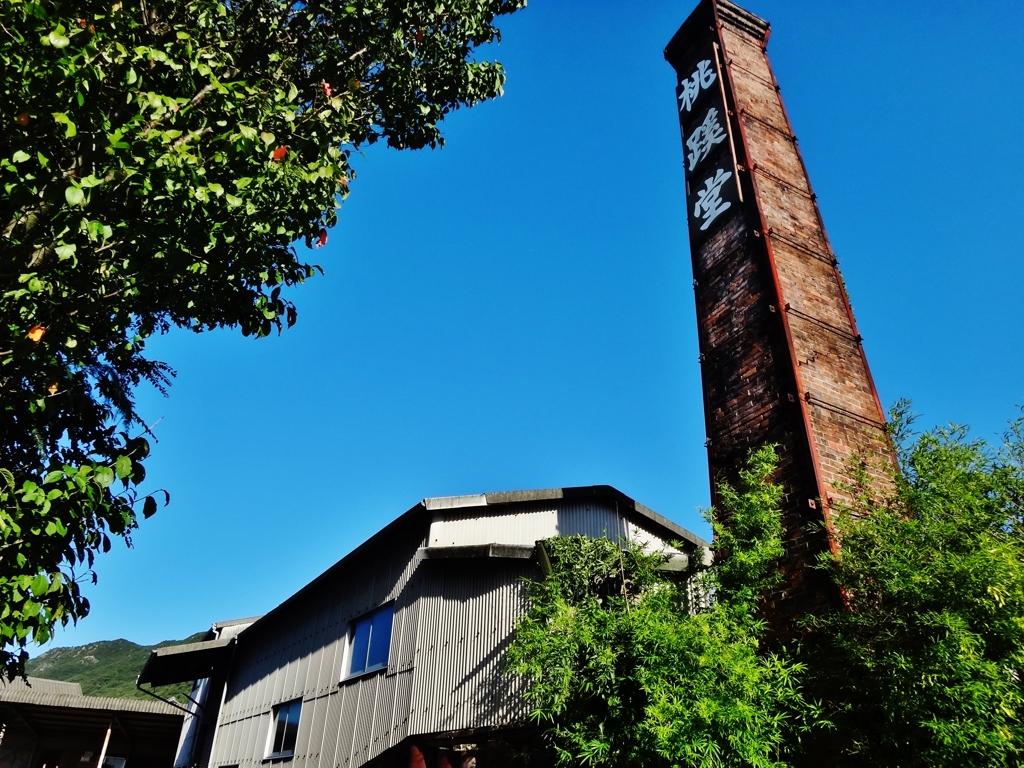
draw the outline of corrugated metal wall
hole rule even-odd
[[[380,548],[360,554],[315,589],[293,601],[286,609],[258,624],[240,638],[211,765],[257,765],[263,763],[274,705],[302,697],[303,704],[293,766],[347,766],[355,756],[357,765],[365,761],[365,744],[355,748],[354,742],[366,742],[366,723],[354,716],[365,713],[376,714],[382,728],[385,709],[394,710],[395,690],[404,687],[396,678],[411,673],[410,664],[402,658],[403,637],[416,631],[416,587],[407,588],[422,564],[416,550],[425,544],[425,526],[393,538]],[[388,673],[370,675],[339,687],[346,651],[349,621],[391,600],[397,600]],[[385,726],[389,733],[393,730],[390,721]],[[409,671],[398,674],[399,666]]]
[[[653,533],[650,529],[634,520],[630,520],[627,524],[627,537],[630,541],[642,545],[646,551],[663,551],[670,549],[667,545],[664,539]]]
[[[427,561],[420,603],[421,617],[409,730],[412,734],[500,725],[525,720],[526,714],[516,681],[503,672],[503,654],[511,639],[516,619],[525,612],[527,605],[523,577],[537,577],[537,567],[531,560],[493,560],[479,559]]]
[[[538,540],[560,535],[566,536],[580,534],[595,537],[607,536],[614,539],[627,534],[624,519],[614,506],[595,502],[561,501],[554,500],[511,506],[503,510],[482,515],[479,508],[445,509],[436,511],[429,535],[430,546],[458,546],[487,544],[532,545]]]
[[[503,658],[517,618],[527,609],[523,577],[536,575],[534,561],[481,558],[426,560],[418,550],[424,546],[445,546],[495,543],[528,544],[558,534],[655,536],[633,521],[628,523],[615,507],[592,502],[547,501],[490,509],[436,509],[430,527],[425,516],[407,530],[347,559],[342,567],[240,636],[210,766],[263,765],[274,706],[301,697],[303,702],[296,748],[291,764],[303,768],[357,768],[410,735],[523,722],[526,714],[517,682],[503,673]],[[350,621],[393,599],[395,610],[388,670],[339,683],[345,667]]]

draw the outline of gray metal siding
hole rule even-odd
[[[553,500],[520,505],[512,505],[506,510],[481,515],[479,509],[467,508],[442,509],[435,511],[430,533],[430,546],[461,546],[486,544],[531,545],[538,540],[560,535],[580,534],[592,537],[607,536],[614,539],[626,535],[624,519],[614,505],[591,501],[585,502]]]
[[[663,551],[669,549],[664,539],[652,532],[649,528],[634,520],[629,520],[627,526],[627,537],[631,542],[643,545],[648,551]]]
[[[526,714],[518,683],[503,672],[503,653],[510,641],[515,621],[527,609],[523,577],[534,576],[535,566],[529,561],[501,561],[476,559],[431,561],[427,563],[421,602],[421,617],[409,733],[417,734],[503,724],[523,720]]]
[[[558,509],[558,535],[566,536],[573,535],[583,535],[592,538],[607,537],[614,540],[627,536],[626,521],[616,506],[602,505],[591,503],[575,503],[563,502]]]
[[[291,608],[265,625],[257,625],[240,639],[233,666],[228,696],[221,714],[216,749],[210,765],[262,764],[274,705],[298,698],[304,700],[293,765],[341,766],[350,764],[351,758],[371,752],[374,742],[372,721],[357,733],[354,722],[345,722],[345,713],[374,713],[381,704],[394,709],[394,682],[391,670],[337,687],[342,677],[349,623],[360,615],[400,596],[421,563],[417,550],[425,544],[423,533],[410,532],[404,541],[391,541],[385,552],[365,553],[334,579],[298,599]],[[404,626],[409,611],[397,604],[390,659],[400,659]],[[355,706],[334,705],[333,699],[354,700]],[[384,743],[379,735],[376,744]]]
[[[421,522],[359,551],[239,637],[211,766],[262,766],[274,705],[300,698],[303,702],[296,748],[290,765],[300,768],[357,768],[409,736],[524,722],[527,714],[520,682],[503,673],[504,656],[516,621],[528,607],[523,577],[537,577],[534,561],[480,557],[425,560],[419,550],[425,546],[493,544],[527,545],[556,534],[639,538],[660,543],[661,539],[633,515],[628,518],[612,503],[569,500],[543,500],[487,510],[459,507],[434,509],[432,523],[424,516]],[[343,681],[351,621],[392,600],[395,604],[388,669]]]

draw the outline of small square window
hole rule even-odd
[[[272,729],[268,739],[267,758],[289,757],[293,755],[296,743],[302,700],[298,699],[274,707],[273,714]]]
[[[349,677],[387,667],[390,647],[393,615],[394,609],[393,605],[387,605],[370,614],[365,615],[355,622],[352,633]]]

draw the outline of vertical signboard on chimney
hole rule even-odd
[[[742,200],[736,161],[735,148],[727,118],[723,82],[714,45],[701,49],[690,76],[680,77],[677,92],[681,131],[684,138],[684,149],[690,231],[696,240],[702,241],[728,218],[728,212]]]

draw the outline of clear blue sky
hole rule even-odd
[[[172,505],[142,524],[131,551],[119,546],[97,561],[99,585],[85,587],[94,609],[78,628],[57,634],[57,646],[123,637],[145,643],[187,636],[217,620],[264,613],[424,496],[607,483],[706,537],[698,508],[709,503],[701,396],[673,75],[661,50],[693,7],[692,2],[537,2],[503,24],[503,43],[486,51],[509,70],[505,97],[449,118],[442,152],[369,151],[327,246],[315,254],[327,275],[293,291],[300,323],[281,337],[255,342],[230,331],[169,335],[150,347],[179,371],[168,399],[143,391],[141,406],[159,437],[147,473],[173,495]],[[970,423],[981,437],[996,437],[1024,398],[1021,287],[1024,282],[1024,154],[1019,147],[1024,117],[1024,5],[1010,0],[983,3],[748,0],[746,7],[773,23],[770,56],[849,289],[882,403],[909,396],[926,423]]]

